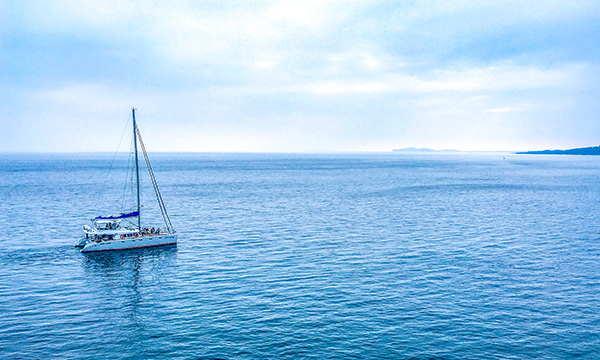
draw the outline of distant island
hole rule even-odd
[[[541,154],[564,155],[600,155],[600,146],[596,146],[594,147],[576,148],[572,149],[562,150],[550,150],[534,151],[520,152],[516,152],[516,154]]]

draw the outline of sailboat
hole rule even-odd
[[[80,248],[83,253],[91,252],[132,249],[177,244],[177,236],[167,212],[153,172],[135,117],[136,108],[132,108],[133,128],[133,142],[135,165],[137,204],[137,209],[115,215],[101,215],[91,219],[93,226],[83,225],[84,236],[73,245]],[[164,228],[142,227],[141,218],[140,185],[140,175],[138,155],[138,141],[142,151],[156,197],[164,222]],[[122,225],[121,222],[131,220],[137,217],[137,223],[129,226]]]

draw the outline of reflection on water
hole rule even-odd
[[[174,268],[177,254],[177,245],[169,245],[158,247],[82,254],[82,264],[86,281],[97,297],[96,301],[112,307],[112,314],[118,317],[114,320],[136,332],[141,332],[145,330],[140,308],[147,306],[147,302],[152,302],[156,296],[153,290],[157,290],[157,285],[163,281],[164,270]]]
[[[162,265],[174,261],[177,253],[177,245],[168,245],[166,246],[156,247],[126,250],[120,251],[111,251],[86,253],[82,253],[83,258],[82,265],[88,275],[106,277],[135,275],[139,276],[139,272],[144,264],[152,265]]]

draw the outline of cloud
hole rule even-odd
[[[520,109],[515,107],[504,107],[500,108],[496,108],[490,109],[487,111],[494,113],[508,113],[518,111],[520,111]]]
[[[600,5],[595,1],[526,3],[515,1],[420,1],[403,3],[384,1],[273,1],[230,3],[224,2],[111,0],[102,2],[59,1],[0,2],[0,80],[3,111],[0,118],[8,131],[1,135],[0,151],[32,148],[56,151],[113,150],[103,133],[91,139],[87,133],[98,124],[117,124],[134,104],[145,117],[149,140],[156,134],[169,137],[160,150],[218,151],[313,151],[380,150],[402,147],[398,142],[411,141],[405,146],[473,148],[494,146],[505,149],[525,141],[540,144],[546,139],[584,142],[600,134],[596,125],[600,46],[598,40]],[[29,135],[28,129],[53,135],[41,143]]]
[[[326,81],[302,85],[292,89],[322,95],[385,93],[405,93],[414,94],[446,92],[514,91],[518,90],[545,89],[561,87],[572,88],[580,84],[585,75],[586,65],[569,64],[560,68],[546,69],[528,66],[519,66],[509,63],[488,67],[465,68],[457,70],[436,70],[423,76],[394,73],[385,74],[377,81],[370,80],[364,81]]]

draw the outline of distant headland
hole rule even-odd
[[[564,150],[550,150],[534,151],[520,152],[516,152],[516,154],[541,154],[564,155],[600,155],[600,146],[596,146],[594,147],[576,148]]]

